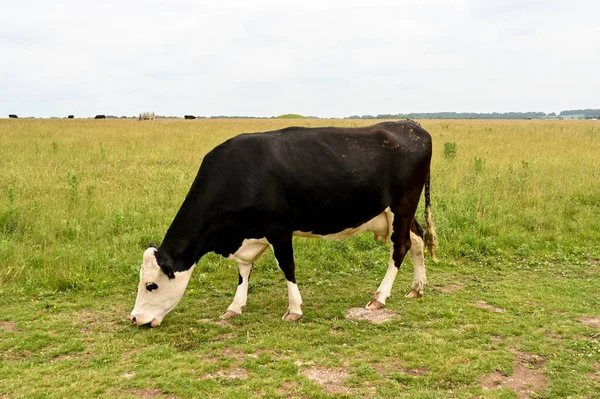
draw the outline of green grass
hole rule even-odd
[[[211,253],[201,261],[179,306],[155,329],[131,327],[127,318],[135,299],[141,255],[149,241],[160,242],[194,178],[202,157],[217,144],[240,132],[260,131],[290,126],[356,126],[371,124],[373,120],[265,120],[139,121],[121,120],[0,120],[0,398],[129,397],[225,398],[254,397],[279,398],[375,397],[424,398],[516,398],[510,389],[484,390],[479,379],[496,371],[510,376],[523,353],[544,359],[537,367],[548,378],[545,388],[533,395],[540,398],[594,398],[600,396],[600,331],[580,322],[582,316],[600,317],[600,167],[600,124],[596,121],[422,121],[435,140],[432,170],[432,207],[440,242],[439,263],[427,259],[429,285],[422,300],[404,299],[413,278],[408,256],[387,305],[399,318],[379,325],[344,318],[347,308],[365,305],[386,272],[388,249],[369,235],[334,242],[311,239],[295,239],[297,278],[304,302],[304,318],[293,324],[279,320],[287,305],[287,289],[270,251],[258,261],[251,277],[248,305],[243,315],[229,324],[217,324],[218,316],[231,302],[237,281],[236,265]],[[305,377],[307,369],[343,370],[348,375],[335,392]],[[502,314],[474,306],[478,300],[505,310]],[[451,157],[444,143],[453,143]]]

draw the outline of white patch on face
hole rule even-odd
[[[188,271],[180,272],[175,272],[175,279],[169,279],[160,268],[156,260],[155,253],[156,249],[152,248],[148,248],[144,253],[142,266],[140,272],[140,281],[135,305],[130,317],[133,323],[137,325],[142,325],[150,323],[154,327],[159,325],[163,319],[177,304],[182,297],[187,286],[195,265],[191,267]],[[146,287],[153,288],[151,291]]]

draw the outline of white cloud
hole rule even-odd
[[[596,20],[600,4],[593,1],[509,1],[500,3],[484,1],[306,1],[289,6],[279,1],[254,1],[198,2],[184,1],[106,1],[102,3],[22,1],[4,5],[0,20],[0,116],[10,113],[39,116],[90,115],[98,114],[133,115],[148,109],[164,115],[274,115],[291,112],[320,116],[345,116],[353,114],[442,111],[558,111],[571,108],[600,107],[596,100],[600,87],[596,71],[600,61],[600,49],[596,43],[600,30]]]

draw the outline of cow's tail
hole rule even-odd
[[[436,260],[435,253],[435,249],[438,245],[438,240],[432,216],[430,202],[430,174],[428,173],[425,184],[425,216],[426,222],[425,245],[430,252],[432,259]]]

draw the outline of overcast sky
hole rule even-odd
[[[449,111],[463,112],[524,111],[558,112],[565,109],[600,108],[600,0],[466,0],[354,1],[306,0],[293,2],[262,0],[230,1],[34,1],[4,1],[0,15],[0,118],[10,113],[38,117],[107,114],[132,116],[146,110],[162,115],[236,115],[273,116],[289,112],[328,118],[368,114]]]

